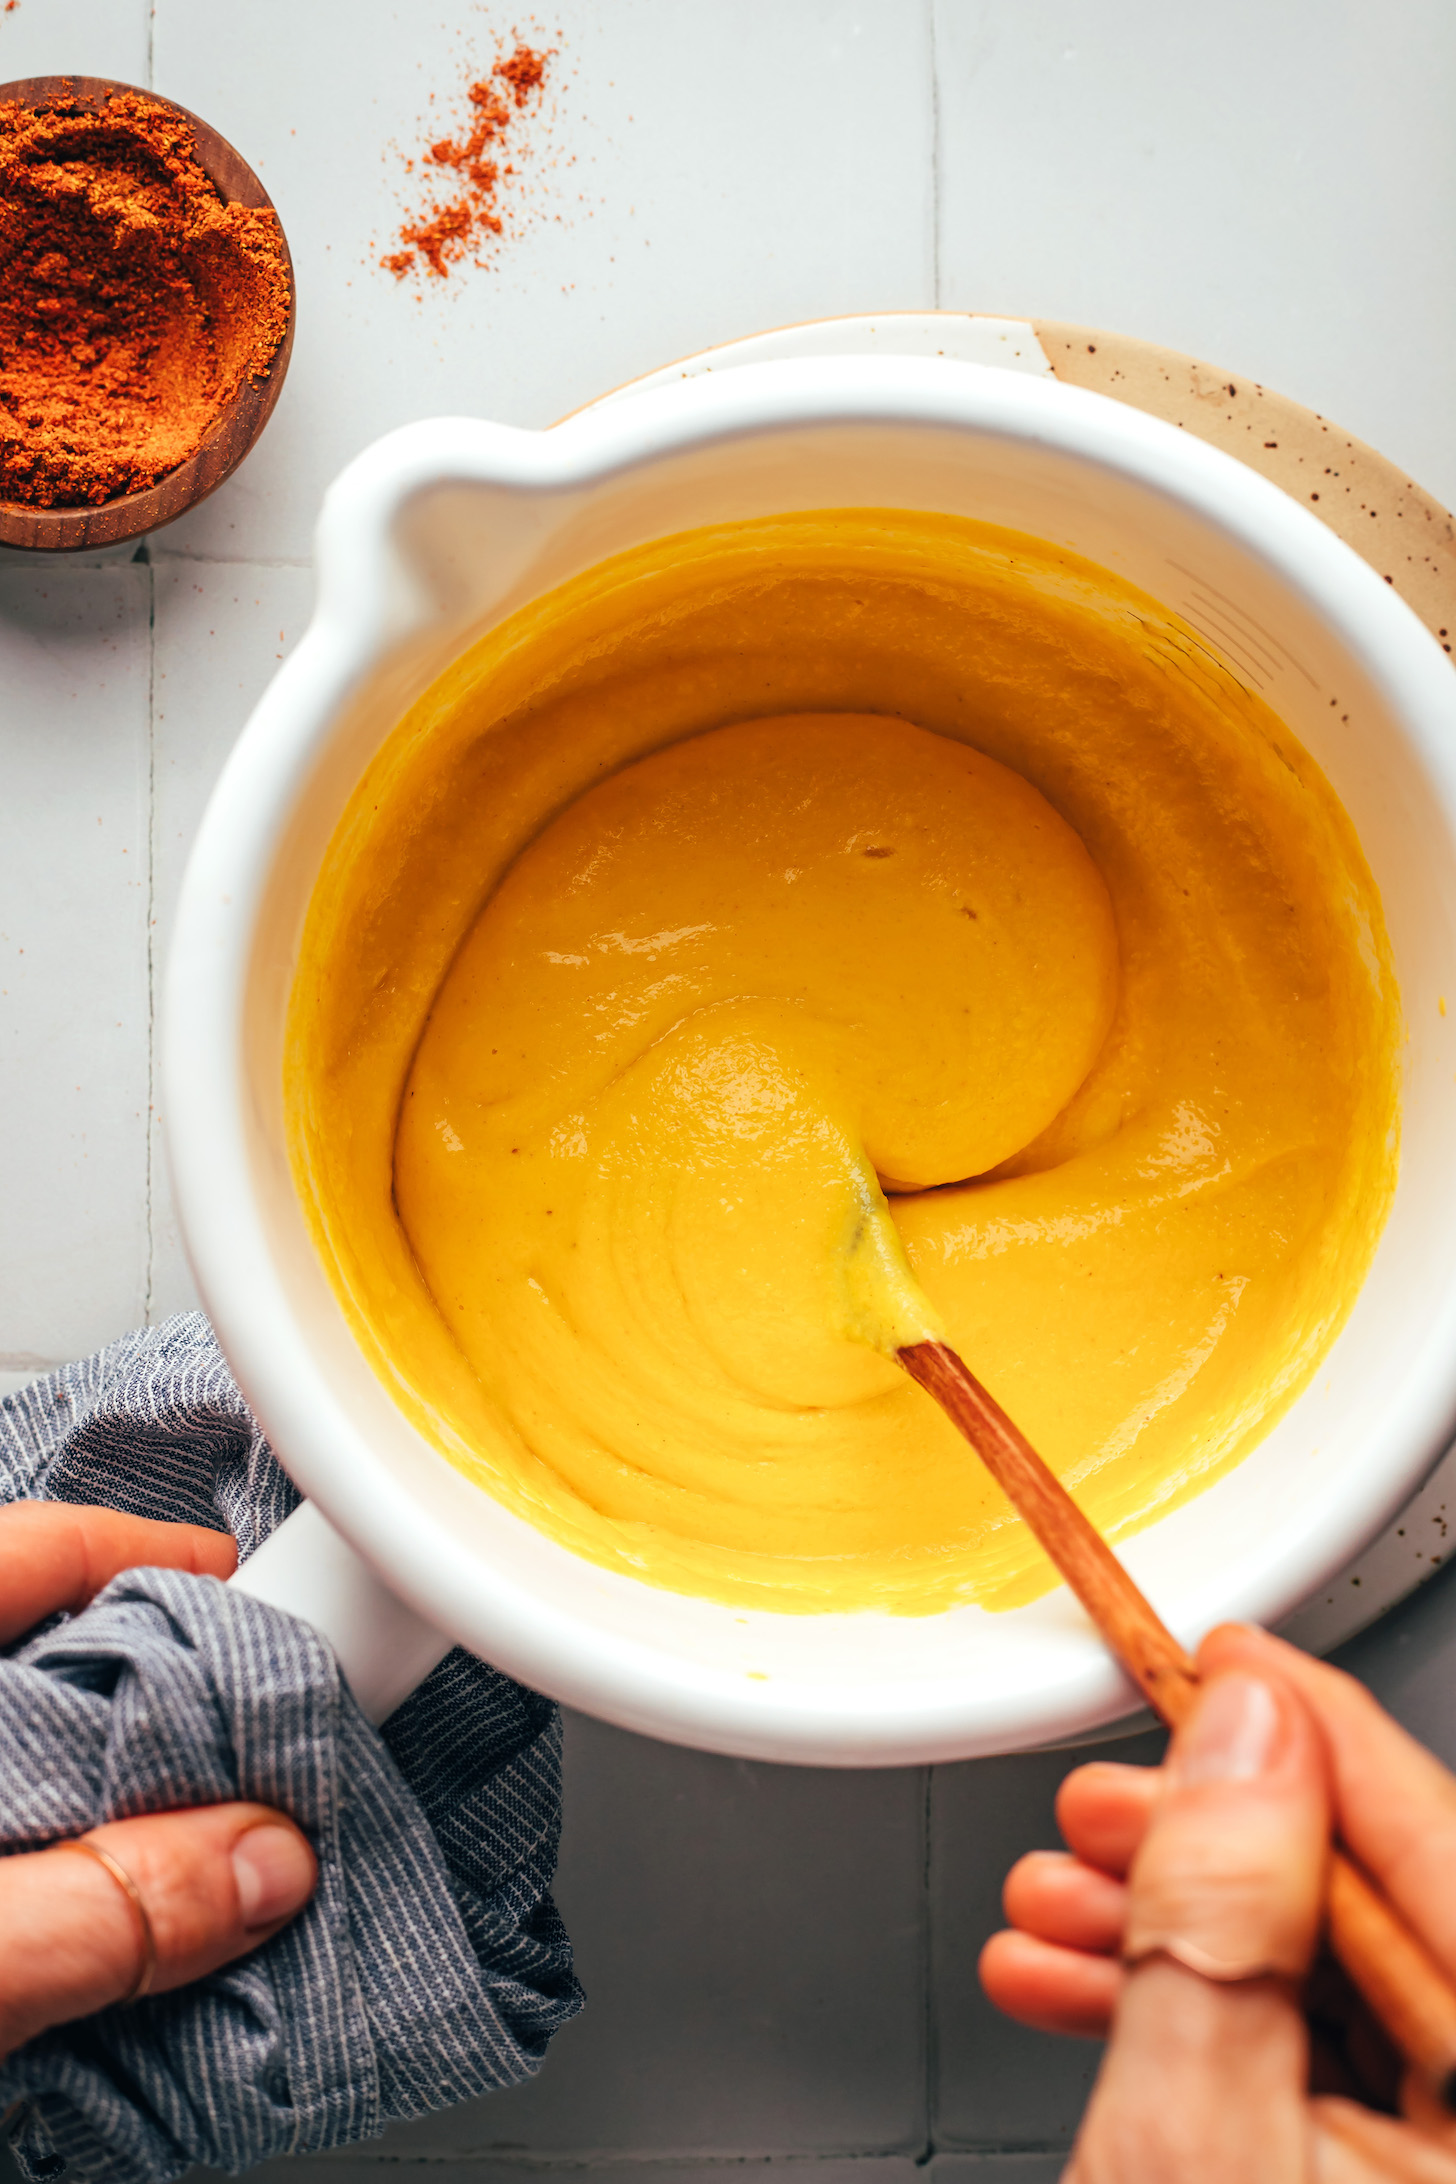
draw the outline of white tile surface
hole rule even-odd
[[[566,0],[544,31],[562,46],[527,224],[493,273],[401,288],[376,265],[397,214],[394,140],[412,148],[432,90],[447,95],[516,23],[497,0],[308,0],[25,0],[0,18],[0,78],[70,69],[157,83],[228,133],[274,191],[296,252],[301,302],[298,348],[276,421],[248,465],[211,503],[152,542],[155,567],[0,566],[0,1387],[191,1300],[148,1105],[151,959],[160,960],[187,840],[225,750],[307,611],[309,538],[321,488],[351,453],[396,422],[453,409],[536,426],[610,386],[708,344],[790,321],[857,311],[973,309],[1080,319],[1164,340],[1307,399],[1456,501],[1456,432],[1447,385],[1456,332],[1456,144],[1448,125],[1456,24],[1449,0],[1405,0],[1384,12],[1328,0],[1168,9],[1146,0],[792,0]],[[1052,2184],[1096,2057],[1003,2024],[980,1998],[973,1967],[1013,1857],[1053,1835],[1050,1798],[1069,1756],[1031,1756],[939,1771],[927,1888],[924,1784],[918,1775],[843,1776],[737,1766],[572,1722],[561,1892],[592,2000],[533,2085],[314,2165],[346,2184],[389,2168],[486,2184],[563,2183],[593,2162],[622,2184],[710,2184],[728,2167],[825,2184],[900,2184],[930,2142],[937,2184]],[[1447,1758],[1455,1577],[1447,1572],[1346,1657]]]
[[[147,964],[150,572],[143,567],[29,569],[0,566],[0,1114],[0,1195],[6,1244],[0,1255],[0,1372],[21,1376],[98,1346],[142,1317],[146,1280],[147,1120],[150,1032]]]
[[[1403,0],[1387,9],[1345,0],[1234,0],[1215,8],[1136,0],[1041,0],[1033,7],[933,0],[939,85],[940,303],[945,307],[1068,319],[1157,340],[1273,385],[1375,444],[1448,505],[1456,504],[1456,421],[1450,399],[1450,359],[1456,344],[1456,136],[1448,125],[1456,61],[1456,11],[1447,0]]]
[[[13,12],[0,11],[0,82],[38,75],[87,74],[141,85],[148,82],[151,0],[18,0]]]
[[[347,458],[385,429],[425,414],[470,413],[537,427],[631,376],[709,343],[797,318],[866,309],[923,308],[931,302],[931,92],[926,12],[901,0],[728,0],[710,7],[671,0],[566,0],[548,19],[561,44],[540,158],[523,205],[537,218],[510,243],[495,274],[466,269],[445,282],[399,283],[376,263],[398,220],[399,162],[389,142],[414,150],[430,92],[445,101],[465,82],[467,52],[487,62],[516,19],[504,7],[420,9],[392,0],[350,10],[347,38],[338,6],[262,0],[231,10],[207,0],[156,0],[156,87],[209,116],[256,167],[278,206],[297,263],[300,322],[290,376],[268,435],[240,475],[166,535],[165,546],[233,557],[305,556],[321,489]]]
[[[644,2153],[910,2153],[923,2147],[924,1777],[916,1770],[848,1774],[738,1762],[661,1745],[578,1716],[568,1716],[566,1823],[557,1899],[575,1943],[588,2009],[556,2038],[548,2068],[532,2084],[390,2132],[381,2145],[390,2155],[638,2150]]]
[[[164,969],[172,917],[190,845],[216,776],[262,690],[305,625],[312,600],[312,575],[308,569],[164,560],[155,569],[155,650],[153,716],[153,956],[160,975]],[[165,1155],[160,1087],[153,1111],[148,1316],[154,1323],[199,1302],[177,1228]]]
[[[932,2141],[940,2149],[1045,2151],[1069,2145],[1101,2054],[1094,2043],[1062,2040],[1014,2025],[993,2009],[981,1991],[976,1969],[980,1948],[1003,1923],[1000,1900],[1005,1873],[1025,1849],[1062,1847],[1052,1808],[1056,1789],[1072,1766],[1105,1757],[1131,1764],[1153,1763],[1164,1740],[1155,1735],[1077,1751],[979,1761],[934,1769],[931,1808],[930,1904],[933,2047]]]

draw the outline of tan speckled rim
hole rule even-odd
[[[1450,513],[1385,457],[1328,420],[1283,394],[1175,351],[1131,337],[1054,321],[1030,321],[1057,380],[1118,399],[1187,431],[1246,463],[1306,505],[1392,585],[1451,654],[1456,626],[1456,525]]]
[[[1308,407],[1253,380],[1138,337],[1051,319],[1020,319],[1013,313],[949,312],[890,312],[791,322],[680,357],[595,398],[582,409],[670,374],[688,376],[708,365],[750,361],[741,350],[813,329],[843,328],[845,354],[855,350],[857,332],[934,323],[1024,328],[1036,339],[1052,376],[1063,383],[1110,397],[1165,421],[1235,457],[1302,502],[1379,573],[1418,615],[1449,655],[1456,643],[1456,522],[1448,511],[1384,456]]]

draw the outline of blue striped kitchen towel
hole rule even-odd
[[[519,2082],[537,2069],[552,2033],[582,2006],[568,1940],[549,1894],[560,1828],[560,1720],[555,1706],[472,1657],[452,1652],[379,1732],[361,1715],[326,1646],[308,1627],[211,1579],[148,1569],[122,1575],[82,1614],[56,1621],[0,1657],[0,1847],[29,1851],[113,1818],[242,1796],[285,1809],[308,1834],[320,1857],[319,1887],[307,1910],[260,1951],[194,1986],[43,2035],[0,2064],[0,2113],[12,2109],[10,2146],[31,2180],[163,2184],[197,2163],[234,2172],[266,2159],[375,2137],[387,2124]],[[138,1332],[0,1402],[0,1502],[29,1497],[90,1503],[233,1531],[246,1558],[298,1500],[233,1382],[206,1319],[193,1313]]]

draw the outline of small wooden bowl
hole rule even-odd
[[[0,500],[0,546],[32,550],[75,551],[105,547],[145,534],[179,517],[216,490],[246,457],[269,419],[286,375],[294,338],[296,297],[292,260],[279,223],[290,293],[286,330],[264,377],[244,385],[192,456],[152,486],[96,505],[46,508]],[[274,211],[270,197],[251,168],[222,136],[189,110],[144,88],[106,78],[41,76],[0,84],[0,101],[40,107],[58,99],[98,110],[112,93],[134,93],[181,117],[195,133],[197,159],[226,202]]]

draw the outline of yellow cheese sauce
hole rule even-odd
[[[955,1431],[882,1352],[942,1331],[1113,1537],[1151,1519],[1244,1455],[1307,1381],[1351,1307],[1395,1182],[1399,1011],[1375,886],[1329,784],[1278,720],[1170,613],[1103,571],[1037,542],[949,518],[839,510],[658,540],[575,578],[484,637],[414,707],[369,767],[331,844],[306,923],[290,1015],[286,1083],[296,1178],[324,1261],[364,1349],[411,1418],[488,1492],[589,1559],[674,1589],[792,1612],[1018,1604],[1053,1582],[1049,1564]]]

